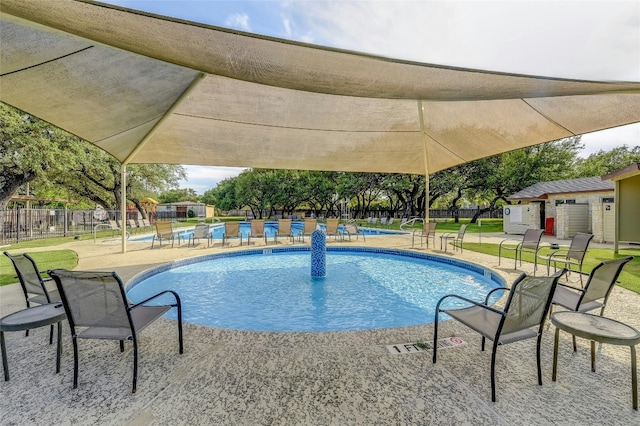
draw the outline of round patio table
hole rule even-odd
[[[50,325],[58,323],[56,363],[56,373],[59,373],[60,369],[61,341],[61,329],[60,322],[64,320],[66,316],[62,303],[51,303],[24,309],[6,316],[0,319],[0,343],[5,382],[9,380],[9,374],[4,333],[10,331],[22,331]]]
[[[632,399],[634,409],[638,410],[636,352],[635,347],[640,341],[640,332],[634,328],[618,321],[608,318],[590,314],[571,311],[565,311],[552,314],[551,321],[556,328],[554,342],[554,347],[552,381],[556,382],[557,368],[557,360],[559,336],[559,329],[571,334],[591,341],[591,368],[595,373],[595,342],[616,345],[629,346],[631,351]]]

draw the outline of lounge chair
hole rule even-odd
[[[446,253],[449,240],[451,240],[453,244],[454,250],[457,250],[458,243],[462,254],[463,247],[462,246],[463,239],[468,225],[464,223],[459,229],[458,233],[445,233],[440,236],[440,249],[442,250],[444,242],[444,250]]]
[[[180,241],[183,237],[179,234],[174,233],[173,225],[171,221],[158,221],[155,223],[156,229],[156,233],[153,237],[151,249],[157,239],[162,247],[162,240],[170,240],[173,248],[176,239],[178,240],[178,244],[180,245]]]
[[[144,231],[147,231],[147,229],[152,229],[153,227],[149,221],[148,219],[140,219],[140,221],[139,223],[141,227]]]
[[[59,302],[61,297],[55,288],[47,288],[47,283],[53,280],[49,278],[46,279],[42,277],[42,272],[40,272],[34,259],[26,253],[20,254],[12,255],[5,251],[4,253],[11,261],[13,265],[24,294],[27,308],[31,307],[31,303],[40,304],[45,304]],[[53,341],[53,325],[51,325],[50,334],[50,345]],[[24,335],[28,336],[29,331],[27,329]]]
[[[188,246],[193,243],[194,248],[196,240],[203,239],[207,239],[207,247],[210,247],[212,240],[212,234],[209,225],[205,223],[196,224],[192,235],[189,236]]]
[[[278,226],[275,232],[274,237],[274,242],[277,243],[278,237],[288,237],[291,242],[295,242],[295,236],[292,229],[292,219],[278,219]]]
[[[265,244],[267,244],[267,236],[265,232],[264,225],[264,220],[260,219],[255,219],[250,221],[251,227],[250,234],[248,237],[248,244],[250,244],[252,238],[260,238],[264,240]]]
[[[233,221],[231,222],[224,222],[224,232],[223,234],[222,245],[230,245],[229,238],[240,238],[240,246],[242,246],[242,235],[240,229],[240,222]]]
[[[621,271],[626,264],[633,259],[633,255],[624,258],[602,262],[595,267],[591,272],[584,288],[577,288],[559,282],[554,294],[549,315],[551,316],[553,305],[560,306],[571,311],[586,312],[600,308],[599,316],[603,315],[609,296]],[[577,350],[575,336],[573,336],[573,344],[574,352]]]
[[[47,272],[55,280],[70,326],[74,356],[74,371],[73,388],[77,388],[78,376],[78,338],[120,340],[120,350],[124,352],[124,340],[133,341],[133,351],[134,359],[132,392],[136,393],[138,364],[138,333],[173,307],[177,308],[179,353],[183,354],[182,315],[180,297],[172,290],[163,291],[137,304],[130,304],[127,300],[121,278],[114,272],[90,272],[58,269]],[[147,306],[145,304],[164,294],[172,294],[175,302],[169,305]]]
[[[304,239],[305,235],[310,237],[313,232],[318,229],[318,220],[313,218],[305,218],[304,223],[304,227],[302,233],[302,239],[304,243]]]
[[[364,232],[363,233],[355,223],[351,222],[352,223],[345,223],[344,226],[344,235],[345,233],[348,237],[350,242],[351,240],[351,235],[355,235],[357,240],[361,234],[363,236],[363,240],[366,241],[366,238]]]
[[[128,219],[127,221],[127,225],[129,229],[133,232],[134,232],[141,229],[141,228],[138,224],[135,219]]]
[[[389,218],[386,225],[388,226],[386,227],[391,227],[391,225],[392,225],[394,221],[394,217],[390,217],[392,218]]]
[[[437,302],[434,327],[433,364],[437,359],[438,320],[440,311],[444,313],[482,335],[481,348],[483,352],[486,338],[493,341],[493,346],[491,360],[491,400],[495,402],[495,363],[497,347],[503,345],[526,339],[537,337],[536,358],[537,362],[538,384],[542,386],[540,355],[540,347],[544,322],[559,278],[566,270],[562,270],[550,277],[537,277],[521,274],[510,288],[496,288],[489,292],[483,304],[457,295],[446,295]],[[488,305],[491,294],[498,290],[505,290],[510,291],[503,310]],[[468,303],[472,306],[460,309],[449,309],[441,308],[442,303],[449,298],[454,298]]]
[[[325,229],[325,233],[327,237],[330,236],[334,236],[334,239],[337,240],[339,236],[343,238],[344,238],[343,233],[340,231],[339,226],[339,219],[337,218],[328,218],[326,221]]]
[[[544,231],[543,229],[527,229],[523,237],[522,241],[518,242],[517,240],[509,239],[502,240],[499,245],[499,266],[503,250],[514,251],[515,255],[514,270],[518,264],[518,258],[520,261],[520,265],[522,265],[522,252],[528,252],[534,254],[534,259],[538,256],[538,252],[540,248],[540,241]],[[514,246],[513,243],[517,243]],[[535,269],[535,262],[534,267]]]
[[[120,225],[119,221],[113,220],[109,220],[108,222],[109,228],[112,232],[112,236],[116,233],[121,233],[123,229]]]
[[[426,240],[428,249],[429,245],[429,239],[432,239],[434,248],[435,247],[435,243],[437,223],[435,222],[425,222],[421,230],[415,230],[412,235],[412,249],[414,246],[416,237],[420,239],[420,246],[423,247],[423,240]]]
[[[577,233],[572,239],[571,243],[568,249],[564,249],[556,250],[547,255],[538,255],[535,260],[534,271],[537,269],[537,260],[540,259],[546,262],[547,268],[547,275],[549,275],[551,263],[554,263],[554,270],[557,270],[558,264],[566,268],[571,272],[577,272],[580,278],[581,287],[583,284],[583,270],[582,272],[583,261],[590,243],[593,237],[593,234],[581,233]],[[573,265],[574,269],[570,269]]]
[[[382,226],[386,226],[387,224],[387,217],[384,217],[380,219],[380,225]]]

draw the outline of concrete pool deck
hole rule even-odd
[[[230,330],[184,324],[185,354],[178,355],[175,323],[163,318],[139,334],[140,359],[137,394],[131,394],[132,344],[125,344],[125,352],[120,354],[117,342],[84,340],[79,343],[80,368],[78,389],[72,389],[73,358],[68,326],[63,322],[63,347],[61,373],[55,374],[55,346],[48,346],[48,328],[34,329],[26,339],[22,332],[6,333],[10,381],[0,383],[0,425],[103,424],[329,425],[364,424],[395,425],[441,424],[536,425],[540,424],[613,425],[640,424],[640,415],[631,408],[630,353],[627,347],[604,345],[597,351],[597,372],[590,371],[589,342],[578,338],[578,353],[572,353],[570,335],[560,333],[558,382],[551,382],[554,327],[545,328],[542,343],[543,387],[536,384],[535,339],[498,348],[496,366],[497,402],[490,402],[490,350],[481,352],[479,335],[452,320],[440,326],[440,337],[457,336],[467,344],[439,351],[438,364],[431,364],[431,351],[403,354],[391,354],[386,345],[432,340],[433,325],[362,331],[308,333],[273,333]],[[165,246],[149,250],[150,243],[128,243],[128,253],[121,254],[119,239],[105,239],[97,241],[74,241],[58,247],[76,250],[79,256],[78,270],[115,270],[127,281],[138,273],[169,261],[236,249],[205,246],[201,243],[194,248]],[[640,296],[616,286],[605,314],[640,329]],[[512,259],[498,267],[497,258],[468,251],[462,253],[449,250],[446,255],[478,263],[499,272],[510,283],[520,271],[532,272],[529,263],[514,272]],[[367,236],[367,241],[335,242],[329,238],[329,245],[339,244],[406,249],[411,249],[411,235]],[[18,284],[0,287],[1,316],[24,308],[24,300]],[[482,235],[482,243],[500,241],[505,235]],[[478,236],[469,234],[466,241],[473,241]],[[421,250],[444,255],[440,250]]]

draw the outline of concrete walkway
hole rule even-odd
[[[73,358],[68,326],[63,323],[63,349],[61,374],[55,374],[55,346],[48,346],[48,328],[33,330],[28,338],[22,333],[6,333],[11,381],[0,383],[0,425],[104,424],[125,425],[163,424],[196,425],[421,425],[438,424],[537,425],[541,424],[582,425],[640,425],[640,415],[631,408],[630,358],[628,348],[604,345],[597,353],[597,373],[590,372],[589,342],[578,338],[578,353],[572,353],[570,336],[561,333],[558,383],[551,382],[553,326],[545,331],[542,344],[543,386],[537,386],[534,339],[498,348],[497,365],[497,403],[490,402],[490,351],[481,352],[479,335],[453,321],[442,324],[441,337],[458,336],[468,344],[440,351],[437,365],[432,364],[430,351],[407,354],[391,354],[386,345],[432,340],[433,325],[349,332],[273,333],[228,330],[185,324],[185,354],[178,355],[175,322],[164,318],[141,333],[138,393],[131,394],[132,350],[130,343],[122,354],[113,341],[80,341],[80,377],[78,389],[72,389]],[[128,243],[128,253],[121,254],[119,240],[75,241],[59,248],[71,248],[79,254],[79,270],[115,270],[126,280],[145,270],[169,261],[237,249],[176,246],[150,250],[150,243]],[[640,296],[618,287],[614,290],[605,314],[640,329]],[[512,259],[498,267],[497,258],[466,251],[462,254],[448,251],[446,255],[473,261],[496,270],[510,282],[522,270],[514,271]],[[25,307],[19,285],[0,287],[0,309],[3,316]],[[366,242],[333,243],[411,249],[411,235],[368,237]],[[482,243],[499,241],[504,235],[482,235]],[[523,265],[525,272],[531,272],[531,265]],[[469,242],[478,235],[468,234]]]

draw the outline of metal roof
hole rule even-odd
[[[509,200],[517,199],[546,198],[551,194],[557,194],[579,192],[613,191],[615,186],[613,182],[609,181],[603,181],[600,176],[592,177],[563,180],[544,182],[540,182],[526,188],[508,197]]]

